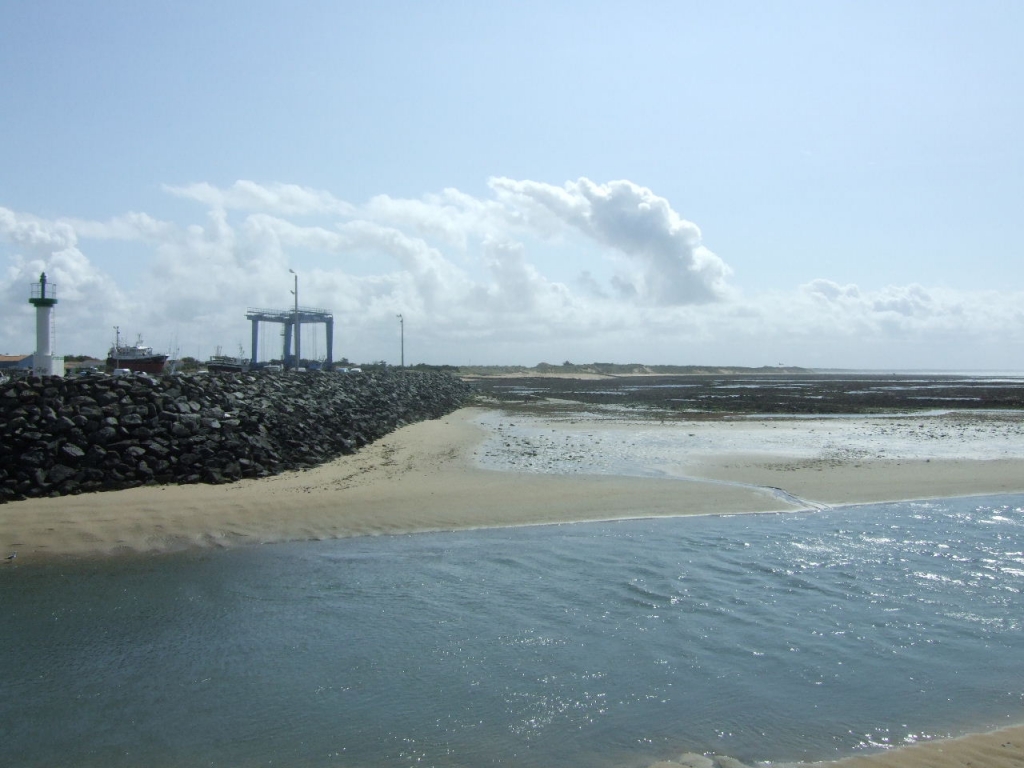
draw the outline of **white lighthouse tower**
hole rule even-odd
[[[31,285],[31,294],[29,302],[36,307],[36,349],[33,359],[33,374],[37,376],[63,375],[63,357],[55,358],[52,353],[52,308],[57,302],[55,284],[48,284],[45,272],[40,275],[40,282]]]

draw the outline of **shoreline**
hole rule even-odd
[[[217,548],[287,541],[667,516],[796,511],[828,506],[1024,492],[1024,442],[1020,415],[1002,420],[958,414],[955,423],[940,416],[910,415],[905,426],[858,417],[842,421],[820,419],[659,423],[575,415],[570,419],[555,419],[473,406],[440,419],[409,425],[350,455],[313,469],[223,485],[153,486],[122,491],[21,501],[0,505],[0,556],[17,551],[17,560],[1,562],[0,569],[67,558],[160,554],[194,548]],[[912,768],[982,765],[1000,768],[1024,764],[1023,724],[825,762],[795,764],[802,768]],[[654,461],[657,476],[630,474]],[[662,768],[688,765],[683,758],[656,764]],[[793,502],[773,493],[772,487],[798,498]],[[570,466],[558,463],[564,455],[578,456]]]
[[[955,423],[941,416],[913,415],[903,424],[861,417],[837,420],[655,422],[579,414],[559,419],[470,406],[440,419],[411,424],[350,455],[311,469],[222,485],[148,486],[120,491],[18,501],[0,505],[0,556],[16,552],[18,564],[59,557],[149,554],[187,549],[370,535],[688,515],[794,511],[843,505],[1024,492],[1024,419],[1019,414],[1000,422],[957,414]]]
[[[1024,724],[1008,726],[985,732],[971,733],[957,737],[930,740],[892,748],[884,752],[846,757],[835,761],[789,764],[778,764],[775,768],[978,768],[1017,768],[1024,762]]]
[[[114,492],[29,500],[0,505],[0,553],[18,551],[18,563],[64,556],[102,556],[161,553],[196,547],[219,547],[287,541],[621,518],[623,509],[642,507],[641,517],[721,511],[768,511],[792,508],[761,492],[728,488],[697,489],[680,499],[678,480],[619,477],[535,477],[525,484],[518,474],[477,467],[472,452],[487,434],[475,421],[480,409],[465,408],[444,418],[406,426],[355,453],[312,469],[222,485],[149,486]]]

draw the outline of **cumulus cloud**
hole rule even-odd
[[[182,186],[164,185],[165,190],[175,196],[196,201],[215,209],[250,211],[264,211],[289,216],[324,214],[349,215],[353,209],[351,205],[335,197],[328,192],[295,185],[278,183],[266,185],[247,180],[238,180],[228,189],[220,189],[208,183],[196,183]]]
[[[714,302],[728,297],[729,266],[703,244],[700,228],[677,213],[665,198],[627,180],[599,184],[585,178],[559,186],[534,181],[496,178],[489,180],[494,199],[479,199],[451,188],[419,199],[401,199],[381,194],[358,206],[339,200],[329,193],[283,184],[265,186],[242,180],[224,190],[205,183],[166,188],[173,194],[200,202],[215,209],[255,212],[286,218],[300,215],[333,214],[347,221],[375,223],[463,253],[478,243],[527,238],[555,239],[577,234],[603,247],[597,258],[613,259],[618,268],[604,280],[608,290],[639,304],[666,306]]]
[[[72,226],[66,223],[49,221],[30,215],[19,214],[12,210],[0,206],[0,236],[19,246],[23,246],[36,253],[45,254],[76,246],[77,237]]]
[[[151,242],[158,242],[167,237],[172,235],[174,228],[172,224],[158,220],[144,213],[133,212],[112,218],[105,222],[74,219],[63,219],[60,223],[74,232],[76,238],[102,240],[134,241],[139,240]]]
[[[931,317],[937,314],[948,316],[951,312],[951,308],[936,301],[925,288],[916,284],[912,284],[895,289],[891,288],[872,299],[872,309],[877,312],[892,312],[907,317]]]
[[[829,280],[819,279],[800,286],[801,293],[816,303],[818,307],[848,320],[855,319],[861,324],[895,326],[904,329],[945,327],[962,322],[965,309],[963,296],[944,291],[928,289],[918,284],[911,284],[904,286],[888,286],[872,291],[864,291],[854,284],[840,285]]]
[[[665,199],[627,180],[597,184],[585,178],[558,187],[540,182],[495,178],[489,182],[497,196],[511,211],[521,213],[522,220],[546,232],[554,231],[556,222],[574,229],[625,257],[628,266],[637,268],[617,273],[614,284],[621,296],[662,305],[676,305],[710,302],[724,298],[727,292],[726,279],[732,270],[721,259],[703,245],[701,232],[697,225],[682,218]]]
[[[405,317],[407,359],[435,362],[535,362],[560,359],[757,364],[781,360],[808,365],[855,365],[854,350],[863,349],[862,366],[881,348],[927,350],[956,338],[966,344],[996,336],[1007,343],[1024,343],[1024,296],[1010,292],[968,293],[916,284],[871,289],[818,278],[784,292],[743,294],[729,282],[732,270],[703,244],[702,232],[651,190],[625,180],[601,183],[580,179],[560,185],[496,177],[482,198],[451,189],[412,200],[381,195],[356,204],[298,185],[239,182],[223,189],[206,183],[166,188],[172,196],[197,202],[195,214],[174,222],[143,211],[117,214],[100,221],[42,218],[0,207],[0,258],[6,259],[0,291],[4,297],[2,351],[28,351],[34,332],[26,292],[43,268],[60,287],[58,352],[102,354],[115,324],[157,346],[199,356],[248,344],[250,328],[243,315],[247,307],[287,308],[293,300],[291,267],[299,273],[301,304],[335,312],[335,354],[356,360],[395,359],[398,349],[396,313]],[[280,329],[264,329],[261,358],[280,354]],[[322,342],[310,328],[303,346]]]
[[[353,247],[368,249],[390,256],[397,261],[401,271],[411,279],[417,303],[428,309],[434,309],[447,300],[457,301],[463,297],[468,286],[468,280],[464,273],[438,250],[419,238],[410,236],[395,228],[381,226],[372,222],[358,221],[340,226],[341,233]],[[407,293],[406,300],[411,298]]]
[[[816,279],[800,287],[801,291],[810,296],[830,302],[834,302],[846,300],[857,300],[861,293],[856,285],[840,285],[834,281],[823,279]]]
[[[301,248],[329,254],[339,254],[351,243],[335,228],[297,224],[282,218],[265,214],[257,214],[247,217],[243,225],[249,238],[255,242],[272,243],[274,247],[286,250],[290,248]]]
[[[72,224],[62,220],[50,220],[0,207],[0,245],[9,244],[10,251],[4,277],[0,279],[0,294],[4,298],[0,327],[0,344],[4,350],[30,352],[34,346],[34,327],[31,323],[32,309],[27,302],[31,285],[38,281],[40,273],[45,271],[49,282],[58,292],[58,316],[68,314],[70,335],[73,339],[78,328],[105,328],[107,311],[120,311],[131,303],[111,277],[95,266],[79,247],[79,236]]]
[[[358,207],[355,216],[396,227],[430,240],[434,240],[459,249],[466,249],[472,237],[490,237],[500,233],[503,214],[498,203],[478,199],[454,189],[446,189],[442,193],[426,195],[421,199],[402,199],[384,195],[373,196],[365,205]]]

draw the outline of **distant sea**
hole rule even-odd
[[[850,374],[879,375],[910,376],[915,377],[927,376],[946,377],[962,377],[968,379],[1019,379],[1024,378],[1024,370],[984,369],[973,370],[949,369],[833,369],[815,368],[812,373],[833,375]]]
[[[816,512],[643,520],[298,543],[150,557],[0,568],[0,710],[2,763],[11,766],[523,766],[641,766],[688,751],[730,755],[744,762],[827,759],[1024,721],[1024,495],[834,508]]]

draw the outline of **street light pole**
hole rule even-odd
[[[298,275],[293,269],[288,269],[294,276],[294,345],[295,349],[294,354],[295,355],[293,368],[299,368],[301,364],[300,341],[300,330],[298,302]]]
[[[397,317],[400,321],[401,345],[401,367],[404,371],[404,318],[402,314],[398,314]]]

